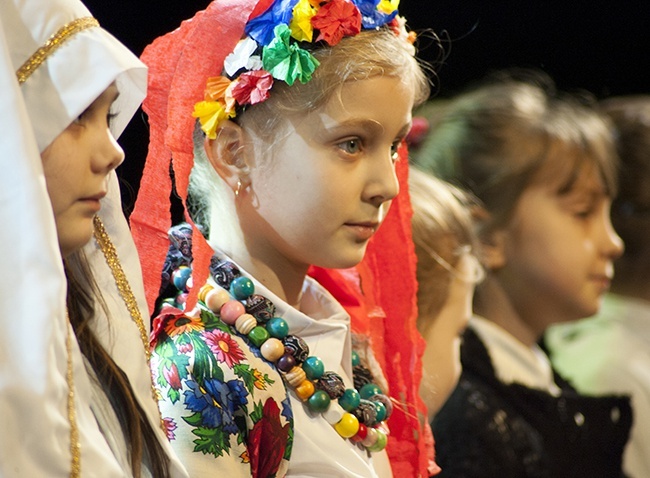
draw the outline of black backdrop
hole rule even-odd
[[[508,67],[531,67],[544,70],[554,78],[559,88],[567,90],[586,89],[600,98],[625,94],[650,93],[650,0],[616,0],[609,2],[594,0],[455,0],[403,0],[399,10],[408,20],[408,24],[413,30],[432,29],[442,37],[446,57],[437,70],[436,95],[442,97],[449,96],[492,70]],[[208,0],[84,0],[86,4],[103,25],[137,54],[154,38],[176,27],[180,22],[208,4]],[[123,180],[123,191],[126,213],[130,212],[146,151],[147,131],[145,118],[140,114],[135,117],[120,140],[128,158],[118,171]],[[423,46],[420,56],[431,62],[439,57],[439,49]]]

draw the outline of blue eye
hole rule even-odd
[[[357,154],[361,151],[361,141],[358,139],[350,139],[345,141],[338,144],[337,146],[348,154],[352,155]]]

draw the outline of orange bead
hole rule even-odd
[[[308,380],[304,380],[303,382],[298,385],[295,389],[297,396],[303,401],[305,401],[314,394],[315,388],[313,382]]]

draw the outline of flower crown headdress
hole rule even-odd
[[[357,35],[360,31],[378,29],[386,25],[397,35],[412,43],[415,39],[415,34],[406,32],[404,20],[397,15],[398,0],[268,0],[260,2],[245,25],[245,37],[238,42],[234,50],[224,61],[222,76],[210,77],[207,82],[204,100],[195,104],[193,116],[199,119],[202,129],[210,139],[214,139],[219,126],[224,120],[235,117],[239,108],[263,102],[269,98],[274,81],[282,81],[290,86],[297,82],[308,83],[320,62],[309,52],[314,46],[323,43],[334,47],[343,37]]]

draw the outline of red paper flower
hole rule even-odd
[[[269,96],[269,91],[273,84],[273,78],[269,72],[262,70],[256,70],[243,73],[238,79],[236,84],[232,90],[232,95],[239,105],[250,104],[255,104],[265,101]]]
[[[269,398],[264,405],[262,418],[255,424],[248,437],[248,446],[252,476],[254,478],[265,478],[271,476],[275,476],[277,472],[285,452],[289,434],[289,424],[282,425],[280,419],[280,411],[277,404],[273,399]]]
[[[314,29],[319,30],[319,35],[316,41],[325,40],[329,45],[334,46],[345,36],[353,36],[359,33],[361,29],[362,16],[357,7],[351,2],[347,0],[332,0],[320,8],[317,14],[312,17],[311,22]]]

